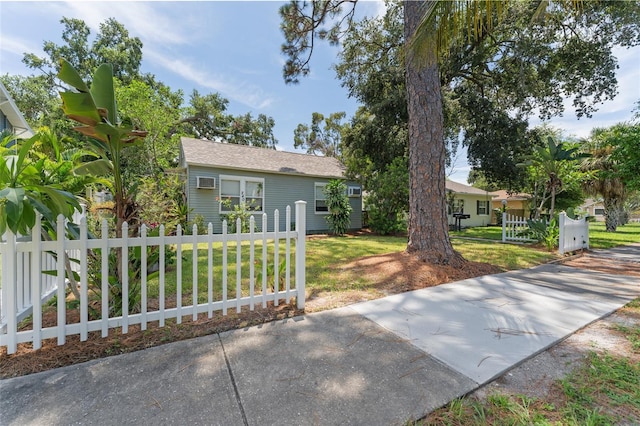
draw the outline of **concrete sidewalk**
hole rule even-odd
[[[476,278],[406,293],[338,309],[176,343],[27,376],[0,381],[0,425],[52,424],[187,424],[254,425],[353,424],[400,425],[423,416],[455,398],[468,393],[640,295],[640,279],[578,269],[560,265],[542,265],[535,268]],[[640,260],[640,244],[600,254]]]

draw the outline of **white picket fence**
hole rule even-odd
[[[176,235],[164,236],[164,226],[160,226],[159,236],[148,236],[146,226],[141,227],[140,237],[128,237],[128,226],[123,226],[122,238],[109,238],[106,220],[102,225],[102,238],[88,239],[86,216],[80,222],[80,239],[68,240],[64,233],[65,222],[61,215],[57,221],[57,241],[42,241],[40,235],[41,225],[39,217],[33,229],[31,241],[19,241],[10,231],[6,235],[6,240],[0,244],[0,254],[2,258],[2,312],[6,325],[0,332],[0,347],[6,346],[9,354],[16,353],[18,343],[32,342],[34,350],[41,348],[43,339],[56,338],[58,345],[65,344],[66,336],[79,334],[81,342],[87,340],[89,332],[100,331],[105,338],[111,328],[121,328],[123,334],[127,333],[130,325],[138,324],[145,331],[149,322],[157,321],[160,327],[165,326],[165,320],[172,318],[179,324],[186,315],[196,321],[199,314],[206,313],[210,319],[216,310],[224,315],[234,307],[239,314],[244,305],[252,311],[257,304],[266,307],[269,301],[277,306],[282,299],[287,303],[295,297],[298,309],[304,309],[305,300],[306,202],[298,200],[295,207],[295,230],[291,229],[291,207],[286,208],[286,230],[280,230],[279,211],[274,212],[274,231],[267,233],[267,214],[262,215],[261,232],[256,232],[255,219],[251,217],[249,233],[227,234],[227,222],[223,222],[223,234],[214,234],[210,223],[206,234],[199,235],[195,226],[192,235],[183,235],[179,226]],[[66,324],[66,296],[64,262],[55,262],[55,290],[57,297],[57,322],[55,326],[43,327],[41,297],[48,275],[41,272],[52,266],[43,264],[43,254],[49,252],[62,259],[73,250],[79,257],[80,322]],[[113,249],[122,249],[122,314],[109,318],[109,252]],[[89,320],[88,254],[91,250],[99,253],[102,279],[99,286],[101,318]],[[140,292],[140,313],[130,313],[129,290],[129,250],[140,249],[141,267]],[[159,247],[158,308],[149,308],[147,248]],[[176,294],[167,294],[165,279],[165,254],[168,247],[176,247]],[[192,249],[192,273],[190,305],[183,307],[183,297],[189,298],[189,289],[183,290],[182,258],[184,249]],[[32,310],[32,328],[18,332],[18,301],[25,302],[26,295]],[[198,256],[205,253],[207,260],[207,301],[199,301]],[[229,257],[229,249],[235,249],[235,295],[229,292],[229,280],[234,278],[229,272],[229,265],[234,263]],[[222,268],[221,274],[214,277],[214,260]],[[280,241],[284,239],[284,259],[281,259]],[[17,259],[29,255],[29,266]],[[214,293],[214,278],[221,289]],[[243,261],[249,265],[243,274]],[[284,277],[280,276],[281,264],[284,268]],[[239,219],[235,229],[242,229]],[[261,277],[261,282],[257,282],[256,271]]]
[[[55,295],[57,287],[57,280],[55,276],[48,274],[43,274],[42,271],[50,271],[56,269],[56,261],[54,257],[51,253],[45,252],[40,253],[40,259],[41,271],[33,271],[31,265],[35,263],[32,260],[32,252],[24,252],[16,253],[15,266],[18,284],[16,288],[16,310],[18,323],[32,314],[32,302],[34,298],[32,292],[34,289],[31,283],[36,279],[40,280],[40,294],[41,304],[45,303]],[[3,292],[0,290],[0,333],[6,331],[7,321],[5,317],[6,307],[7,300],[3,297]],[[81,203],[81,211],[76,211],[72,218],[72,223],[79,223],[81,219],[86,213],[86,206]],[[0,256],[2,263],[2,270],[9,271],[8,256]],[[68,252],[70,258],[78,258],[80,252],[76,250]],[[70,266],[72,270],[79,273],[79,265],[71,262]],[[17,237],[17,241],[31,241],[31,237]],[[0,240],[5,240],[5,236]]]
[[[565,212],[561,212],[558,220],[559,233],[558,250],[561,255],[568,252],[589,248],[589,224],[585,218],[577,220],[574,220],[568,217]],[[516,217],[503,213],[502,228],[502,242],[510,241],[527,242],[533,241],[527,233],[529,228],[526,218]]]
[[[559,248],[558,250],[561,255],[568,252],[589,248],[589,224],[585,218],[575,220],[568,217],[564,211],[559,216]]]
[[[526,232],[529,230],[527,219],[522,217],[511,215],[503,211],[502,218],[502,242],[512,241],[521,242],[529,242],[533,241]]]

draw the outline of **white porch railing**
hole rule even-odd
[[[198,235],[195,225],[192,235],[183,235],[179,226],[175,236],[166,236],[162,225],[159,236],[148,236],[146,226],[141,227],[140,237],[130,238],[125,224],[122,238],[108,238],[107,225],[103,222],[101,238],[88,239],[86,217],[80,221],[80,240],[70,240],[65,237],[63,217],[57,220],[57,241],[42,241],[40,237],[40,217],[33,228],[31,241],[19,241],[9,231],[5,242],[0,243],[0,254],[2,258],[2,304],[6,327],[0,333],[0,346],[6,346],[9,354],[15,353],[18,343],[33,342],[33,349],[41,348],[43,339],[56,338],[58,345],[64,344],[66,336],[80,334],[80,341],[86,341],[90,331],[101,331],[102,337],[106,337],[110,328],[120,328],[125,335],[130,325],[137,324],[145,331],[149,322],[157,321],[160,327],[165,326],[165,319],[174,318],[179,324],[186,315],[196,321],[199,314],[206,313],[210,319],[215,311],[221,311],[223,315],[235,307],[238,314],[245,305],[252,311],[257,303],[266,308],[268,301],[276,305],[283,299],[287,304],[295,296],[298,309],[303,309],[305,301],[306,201],[297,201],[295,211],[295,230],[291,230],[291,208],[286,209],[286,230],[279,230],[279,211],[274,211],[274,232],[267,232],[267,215],[263,213],[261,231],[255,232],[255,218],[251,217],[249,233],[228,234],[224,222],[222,234],[213,234],[211,223],[206,234]],[[42,327],[42,306],[40,298],[44,287],[42,253],[53,252],[59,260],[74,250],[79,254],[79,322],[66,324],[66,295],[64,262],[56,262],[55,290],[57,295],[57,325]],[[113,249],[122,249],[122,315],[109,317],[109,269],[109,252]],[[30,254],[29,298],[32,309],[32,326],[30,330],[18,331],[18,311],[19,289],[24,288],[27,280],[24,274],[18,270],[18,257]],[[130,313],[128,256],[131,250],[139,250],[141,260],[140,295],[140,312]],[[149,308],[149,291],[147,251],[151,246],[159,249],[158,304],[157,309]],[[168,245],[176,248],[176,288],[174,297],[167,296],[165,277],[165,251]],[[183,291],[183,246],[192,249],[192,271],[191,290]],[[100,260],[101,283],[88,283],[89,252],[97,254]],[[201,268],[198,257],[206,252],[206,301],[198,299],[200,284],[198,274]],[[95,293],[100,295],[100,318],[89,320],[89,296],[95,298]],[[235,295],[229,292],[229,267],[235,264]],[[214,258],[223,271],[214,277]],[[228,258],[230,249],[236,251],[235,262]],[[214,278],[221,289],[214,293]],[[167,307],[168,299],[175,300],[175,306]],[[191,305],[183,306],[183,298],[190,301]],[[279,244],[284,239],[284,254]],[[235,229],[242,229],[239,219]],[[260,283],[255,275],[261,275]],[[89,284],[93,285],[90,295]],[[261,246],[259,253],[255,246]]]
[[[575,220],[568,217],[564,211],[559,216],[559,254],[562,254],[582,249],[589,249],[589,224],[585,218]]]
[[[533,241],[527,233],[529,226],[526,218],[511,215],[503,211],[502,218],[502,242],[512,241],[523,242],[529,242]]]

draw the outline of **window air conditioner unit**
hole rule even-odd
[[[197,176],[197,185],[196,185],[198,189],[215,189],[216,187],[216,179],[213,177]]]
[[[359,187],[351,186],[349,187],[348,188],[348,196],[350,197],[354,197],[356,198],[361,196],[361,188]]]

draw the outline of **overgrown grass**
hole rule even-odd
[[[484,425],[488,424],[509,425],[590,425],[635,424],[640,418],[640,362],[633,362],[623,357],[616,357],[608,353],[590,352],[585,363],[570,374],[556,383],[557,394],[547,399],[530,398],[526,396],[497,393],[490,395],[485,400],[478,400],[470,397],[457,399],[414,424],[421,425]],[[623,308],[623,312],[640,314],[640,299],[636,299]],[[637,335],[638,329],[630,326],[617,329],[629,338]]]

